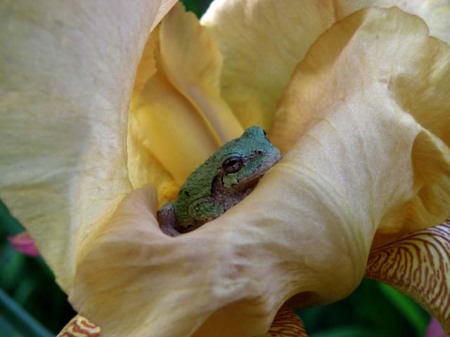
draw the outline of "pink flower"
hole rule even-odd
[[[428,327],[426,333],[425,337],[445,337],[445,334],[439,322],[436,318],[432,318]]]
[[[21,253],[30,256],[39,256],[40,254],[38,250],[35,245],[33,240],[28,233],[28,232],[25,231],[21,233],[16,235],[10,236],[8,238],[9,241],[16,250]]]

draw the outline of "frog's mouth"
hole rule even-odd
[[[265,165],[259,168],[259,170],[261,173],[246,180],[244,180],[239,183],[240,188],[238,189],[241,194],[241,198],[237,201],[239,202],[252,192],[259,182],[260,180],[272,166],[276,164],[282,157],[281,155],[280,155],[276,157],[275,156],[273,161],[265,164]]]
[[[259,175],[251,178],[246,181],[243,181],[239,184],[242,186],[242,190],[253,190],[257,185],[262,177],[264,176],[265,172],[264,172]]]
[[[259,182],[259,181],[266,173],[270,168],[274,166],[277,162],[281,160],[282,156],[279,152],[278,155],[273,157],[273,160],[262,165],[258,168],[259,174],[251,177],[246,180],[242,180],[239,184],[243,187],[242,190],[250,189],[250,191],[254,189]]]

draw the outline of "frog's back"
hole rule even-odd
[[[176,216],[179,222],[189,222],[193,220],[189,210],[191,205],[198,200],[207,198],[213,194],[212,185],[214,178],[217,174],[218,168],[216,163],[219,156],[217,152],[212,156],[210,157],[191,174],[185,183],[181,186],[178,197],[173,203]],[[187,224],[183,225],[187,227]]]

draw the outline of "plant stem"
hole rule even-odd
[[[31,337],[51,337],[54,336],[30,315],[18,304],[11,298],[0,288],[0,311],[8,322],[18,331],[24,336]]]

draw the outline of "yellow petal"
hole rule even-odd
[[[418,16],[425,21],[430,30],[430,34],[443,40],[449,43],[450,41],[450,20],[448,19],[450,15],[450,5],[448,1],[434,0],[413,0],[409,1],[399,0],[361,0],[357,1],[351,0],[338,0],[336,6],[337,16],[341,18],[363,8],[372,7],[385,7],[387,8],[395,6],[407,12]]]
[[[278,312],[268,332],[264,337],[308,337],[301,321],[295,313],[291,309],[284,305]],[[86,319],[86,318],[80,315],[76,315],[60,332],[57,337],[64,337],[68,335],[75,337],[100,337],[100,328]]]
[[[220,244],[212,235],[209,245],[206,237],[203,247],[207,249],[214,245],[216,249],[208,252],[196,243],[188,240],[188,235],[176,240],[166,236],[160,231],[154,215],[157,205],[156,195],[152,189],[141,189],[135,191],[120,205],[112,218],[96,233],[87,238],[88,243],[79,264],[74,290],[70,295],[70,300],[81,313],[100,326],[105,336],[191,336],[204,318],[216,305],[208,296],[213,291],[205,274],[209,273],[212,260],[207,258],[221,253]]]
[[[185,181],[188,175],[214,152],[218,149],[219,145],[197,112],[181,94],[172,86],[163,73],[158,72],[148,80],[139,97],[133,102],[131,112],[132,134],[162,165],[165,170],[170,173],[179,186]],[[153,170],[153,165],[149,167]],[[146,183],[155,181],[150,180]]]
[[[181,6],[176,6],[162,21],[160,29],[152,34],[152,43],[148,43],[153,49],[157,72],[148,78],[145,84],[133,101],[131,116],[134,126],[131,131],[172,176],[178,185],[182,184],[190,173],[195,169],[225,142],[242,134],[243,130],[236,117],[221,97],[219,84],[222,64],[221,56],[214,42],[192,13],[186,13]],[[147,182],[156,183],[159,187],[159,182],[151,180]]]
[[[341,214],[334,197],[320,190],[318,182],[297,169],[304,156],[297,154],[276,167],[262,180],[253,194],[223,216],[192,233],[171,239],[161,233],[154,218],[157,196],[139,191],[133,193],[104,227],[87,239],[84,254],[79,261],[74,291],[69,296],[76,309],[101,326],[107,336],[191,336],[195,331],[197,336],[238,336],[260,335],[266,332],[282,302],[298,292],[302,292],[307,303],[335,300],[349,293],[361,280],[370,243],[370,229],[359,226],[361,218],[368,215],[359,210]],[[324,151],[313,141],[311,152]],[[330,153],[322,153],[327,159]],[[305,156],[310,162],[313,156]],[[181,307],[179,303],[190,303]]]
[[[120,204],[112,218],[86,238],[86,245],[77,267],[77,275],[73,290],[70,294],[70,300],[77,310],[101,327],[102,333],[106,336],[202,336],[238,336],[260,335],[266,332],[277,311],[271,291],[277,287],[273,280],[280,278],[280,274],[269,275],[278,262],[269,260],[256,248],[264,234],[261,230],[254,241],[252,232],[241,226],[241,233],[235,232],[234,226],[210,227],[176,238],[170,238],[161,232],[154,217],[157,204],[156,195],[153,189],[140,189],[133,192]],[[271,332],[275,333],[283,324],[286,310],[282,310]],[[290,328],[298,334],[302,331],[298,322],[289,317]],[[262,251],[270,252],[271,243],[262,243]],[[274,291],[274,297],[279,300],[279,294]],[[263,287],[255,286],[255,280]]]
[[[422,17],[430,27],[432,35],[450,42],[450,5],[443,1],[405,1],[369,0],[359,1],[345,0],[333,1],[329,0],[321,1],[310,0],[302,1],[244,1],[234,0],[232,1],[214,1],[202,19],[202,23],[210,32],[217,42],[224,57],[223,74],[221,84],[224,97],[245,127],[256,124],[261,125],[267,130],[272,126],[276,106],[296,66],[304,57],[316,39],[336,22],[362,8],[373,6],[389,7],[397,6],[408,12]]]
[[[413,298],[439,320],[447,335],[450,335],[450,313],[449,304],[450,282],[450,221],[437,226],[413,233],[396,241],[373,250],[370,254],[367,269],[367,276],[391,285]]]
[[[173,239],[162,234],[154,217],[157,205],[156,195],[148,190],[136,191],[98,231],[87,238],[84,253],[79,259],[75,287],[70,297],[75,308],[100,325],[107,336],[227,336],[246,337],[266,334],[281,304],[297,293],[300,306],[340,300],[355,289],[364,275],[368,256],[376,230],[391,223],[404,225],[406,205],[417,197],[418,182],[423,181],[433,196],[429,203],[441,211],[442,205],[434,199],[439,192],[448,206],[448,189],[442,183],[448,179],[446,145],[422,127],[393,97],[388,76],[409,61],[388,57],[398,49],[399,43],[413,39],[406,47],[413,51],[417,43],[427,38],[426,28],[421,20],[397,9],[385,10],[377,9],[355,13],[329,30],[311,50],[304,64],[297,71],[282,103],[280,113],[291,117],[293,122],[282,121],[274,131],[277,141],[287,152],[284,158],[265,175],[251,195],[219,218],[188,234]],[[432,165],[419,165],[423,158],[417,149],[432,149]],[[418,165],[425,172],[435,166],[434,174],[421,181],[416,174]],[[433,219],[442,218],[443,212],[433,212]],[[372,45],[376,46],[375,55],[368,53]],[[280,136],[284,131],[287,139]]]
[[[133,189],[139,188],[150,184],[157,187],[159,203],[162,204],[177,197],[178,191],[180,185],[176,183],[171,174],[167,172],[163,165],[161,163],[148,149],[144,143],[141,134],[140,136],[141,125],[133,113],[130,113],[129,117],[128,130],[129,128],[127,146],[128,168],[129,178],[132,185]]]
[[[74,269],[75,248],[78,239],[84,236],[92,224],[111,210],[130,188],[127,172],[126,145],[127,121],[127,109],[134,80],[134,74],[150,29],[161,14],[163,3],[166,8],[175,1],[141,1],[131,3],[125,1],[85,3],[68,3],[15,1],[2,4],[0,17],[0,130],[2,141],[0,145],[0,196],[29,231],[43,256],[53,269],[60,285],[66,290],[70,287]]]
[[[272,135],[273,141],[286,151],[311,128],[334,119],[343,106],[350,105],[346,116],[349,126],[347,132],[357,132],[361,143],[349,151],[359,152],[365,156],[356,162],[346,162],[351,171],[355,165],[365,167],[366,179],[376,182],[365,191],[371,196],[386,195],[387,186],[403,181],[403,190],[410,196],[398,205],[388,198],[379,198],[372,203],[371,212],[382,216],[382,221],[378,225],[378,234],[395,235],[438,224],[448,216],[450,197],[450,160],[448,142],[450,123],[449,115],[450,103],[447,93],[450,87],[450,50],[447,44],[429,36],[427,28],[419,18],[407,14],[397,9],[365,11],[358,12],[334,26],[318,40],[296,71],[280,104]],[[367,147],[368,142],[375,143],[380,149],[387,145],[385,157],[377,158]],[[364,120],[367,113],[391,121],[384,126]],[[378,202],[391,203],[389,212],[379,214]],[[353,187],[358,186],[360,182],[355,181]],[[401,150],[401,143],[408,146]],[[361,123],[367,123],[360,131]]]
[[[292,73],[296,64],[303,58],[309,47],[320,34],[333,23],[335,19],[329,3],[313,1],[214,1],[201,21],[218,43],[224,58],[224,65],[221,83],[223,95],[244,126],[259,125],[266,129],[271,128],[276,102],[281,96],[283,89]]]
[[[220,95],[220,85],[222,66],[222,57],[216,44],[206,29],[201,26],[193,13],[185,13],[180,6],[176,6],[161,23],[161,61],[172,83],[193,104],[195,108],[203,113],[205,119],[217,134],[221,144],[242,135],[243,129],[235,116]]]
[[[157,39],[150,37],[145,44],[141,59],[136,72],[135,81],[133,91],[133,97],[139,94],[147,81],[156,73],[156,63],[154,58],[155,48],[157,48]],[[157,35],[157,26],[152,32],[151,36]]]

